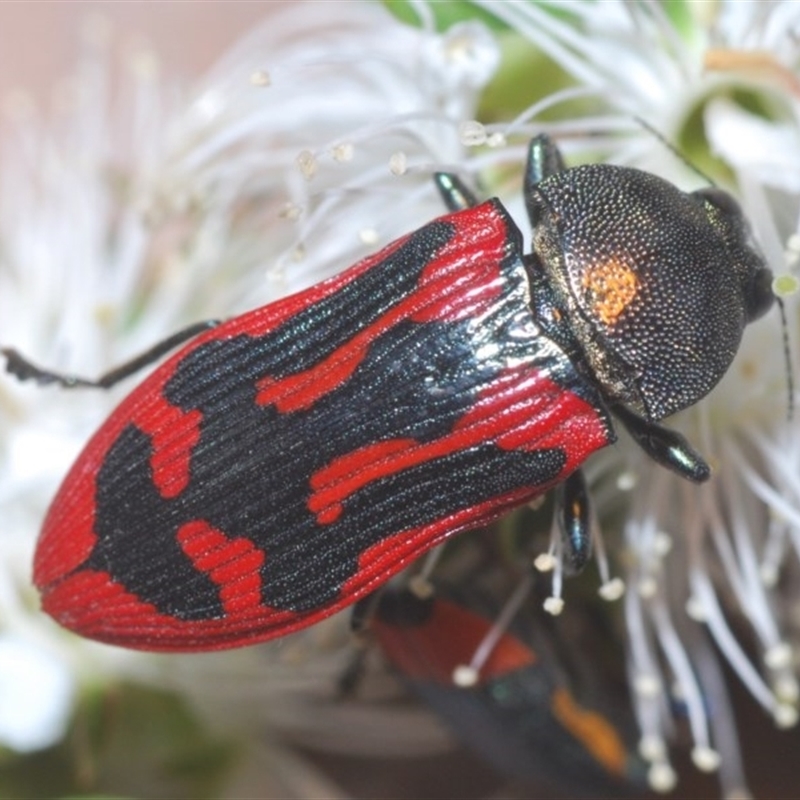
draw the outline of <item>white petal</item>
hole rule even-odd
[[[50,746],[59,740],[64,734],[72,705],[74,690],[67,665],[50,654],[20,638],[7,635],[0,637],[0,741],[6,746],[19,751],[32,751]]]
[[[709,140],[715,153],[734,166],[753,172],[764,184],[795,193],[800,192],[800,132],[796,124],[775,122],[750,113],[727,98],[719,97],[712,100],[706,108],[704,117]]]

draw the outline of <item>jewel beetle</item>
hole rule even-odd
[[[508,779],[566,792],[575,797],[607,797],[642,796],[647,791],[647,764],[637,753],[637,736],[629,704],[619,697],[599,708],[574,693],[557,654],[558,647],[544,643],[542,627],[531,619],[523,627],[515,623],[503,632],[493,630],[493,621],[501,609],[472,582],[464,582],[455,587],[437,585],[435,591],[422,597],[406,587],[389,587],[381,593],[369,629],[405,684],[452,729],[454,736]],[[469,665],[491,637],[493,642],[471,682],[457,682],[458,671]],[[584,654],[594,637],[582,636]],[[601,672],[597,659],[593,660],[592,673]],[[608,701],[609,686],[602,686],[602,695]],[[589,618],[580,621],[584,627],[593,624]],[[532,647],[534,638],[541,647]],[[567,626],[574,629],[574,619]]]
[[[686,194],[651,173],[599,163],[567,169],[553,141],[541,135],[531,142],[524,177],[524,197],[532,228],[532,252],[524,253],[520,231],[497,198],[478,204],[457,176],[441,173],[435,178],[450,212],[310,289],[226,321],[196,325],[94,382],[40,370],[10,348],[3,349],[7,369],[21,379],[107,387],[171,350],[176,351],[125,398],[89,442],[66,477],[46,514],[33,563],[44,610],[69,629],[107,643],[160,651],[208,650],[252,644],[301,629],[366,596],[420,554],[461,530],[477,527],[563,482],[562,514],[567,558],[578,569],[589,556],[585,493],[579,468],[591,453],[616,441],[615,419],[651,457],[694,482],[708,478],[708,466],[683,438],[657,421],[698,401],[716,384],[734,358],[744,327],[772,306],[771,275],[735,200],[715,187]]]

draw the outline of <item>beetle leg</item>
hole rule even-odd
[[[540,134],[532,139],[529,145],[524,175],[524,193],[526,197],[536,185],[549,176],[564,171],[566,167],[558,147],[546,134]]]
[[[13,348],[0,348],[0,352],[6,358],[6,371],[21,381],[32,380],[41,385],[57,384],[65,388],[87,387],[107,389],[156,361],[164,355],[195,336],[219,324],[217,319],[194,324],[166,338],[138,356],[93,380],[73,375],[62,374],[37,367]]]
[[[710,477],[710,467],[700,454],[695,450],[682,435],[675,431],[644,419],[621,405],[612,406],[612,412],[619,419],[635,441],[653,460],[692,482],[701,483]]]
[[[477,206],[479,202],[476,196],[463,182],[460,178],[451,173],[437,172],[434,176],[434,180],[448,210],[452,212],[460,211]]]
[[[363,678],[366,666],[365,662],[369,643],[369,627],[371,621],[378,611],[383,587],[363,597],[354,603],[351,609],[350,618],[350,629],[353,635],[354,650],[351,658],[337,681],[337,698],[342,699],[347,699],[355,694]]]
[[[423,624],[432,613],[434,599],[432,594],[421,597],[407,586],[402,588],[384,585],[357,601],[352,608],[350,620],[350,627],[354,637],[355,650],[350,661],[337,681],[337,694],[340,699],[350,698],[357,690],[366,672],[366,658],[371,641],[370,628],[373,619],[398,627],[414,627]]]
[[[381,597],[382,589],[378,589],[363,597],[357,601],[352,607],[350,618],[350,627],[351,631],[354,635],[359,636],[367,631],[371,620],[377,611]]]
[[[557,500],[557,510],[561,532],[565,558],[569,573],[579,573],[588,561],[592,551],[590,499],[582,469],[574,472],[560,485]]]

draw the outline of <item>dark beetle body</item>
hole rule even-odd
[[[46,610],[67,627],[102,641],[153,650],[213,649],[255,643],[307,626],[367,594],[427,549],[459,531],[480,525],[562,482],[593,452],[616,439],[608,412],[622,405],[649,421],[693,403],[715,384],[733,357],[746,322],[770,306],[769,272],[749,241],[738,207],[720,212],[705,196],[687,195],[648,174],[602,165],[562,171],[556,149],[543,137],[532,144],[525,194],[534,227],[534,254],[523,256],[520,232],[497,199],[436,220],[327,282],[221,324],[188,342],[125,399],[89,443],[62,486],[49,511],[36,552],[34,574]]]

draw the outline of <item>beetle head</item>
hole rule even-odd
[[[758,249],[738,204],[730,195],[714,187],[687,194],[654,175],[637,170],[607,165],[588,165],[553,174],[531,188],[526,200],[533,229],[533,248],[547,273],[590,367],[609,400],[622,403],[650,420],[657,420],[695,403],[715,386],[729,366],[737,350],[746,324],[767,312],[774,300],[771,290],[772,275]]]

